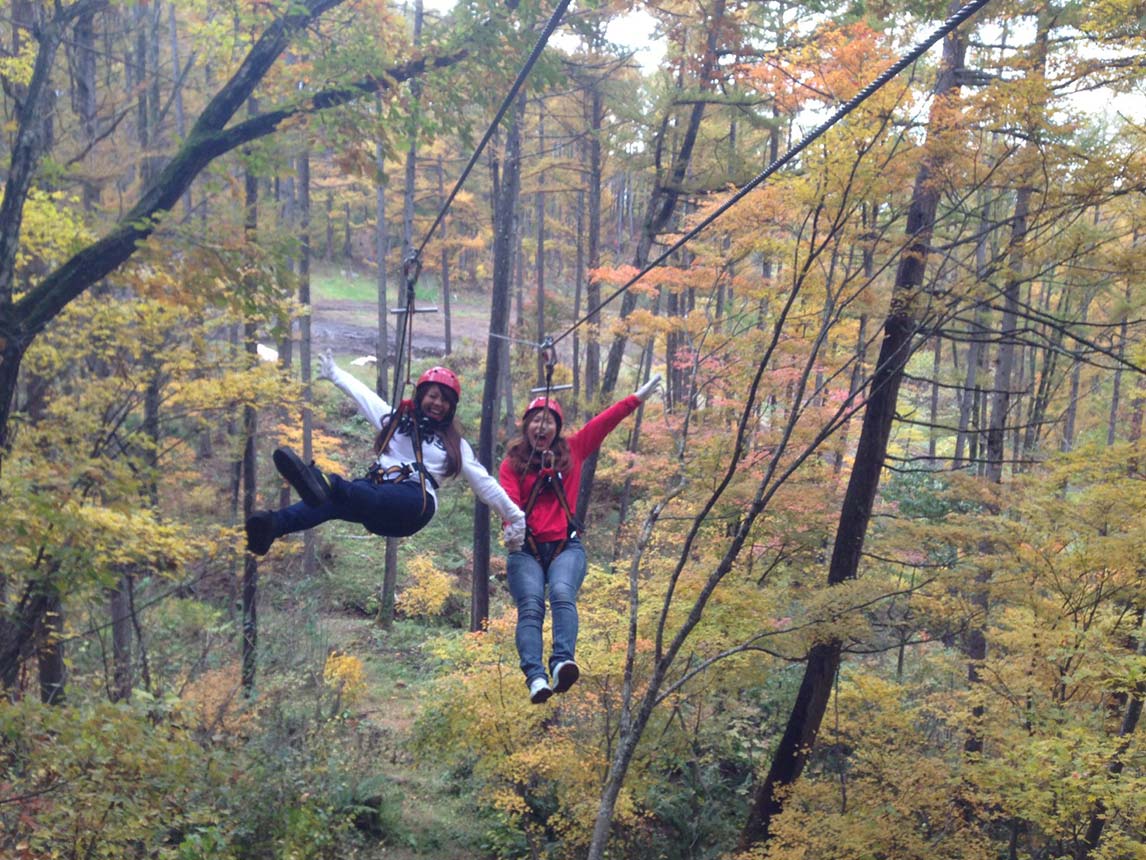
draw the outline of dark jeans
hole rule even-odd
[[[389,537],[404,537],[416,533],[432,519],[436,509],[434,498],[426,494],[424,510],[422,488],[418,479],[376,484],[365,478],[349,480],[327,473],[331,486],[330,501],[318,507],[312,507],[301,502],[273,512],[275,537],[308,529],[333,519],[337,519],[361,524],[373,534]]]
[[[550,673],[560,661],[573,660],[579,625],[576,600],[587,571],[587,561],[582,545],[575,536],[567,540],[563,550],[550,561],[547,572],[527,549],[510,553],[507,562],[507,583],[518,612],[515,640],[520,659],[520,666],[528,682],[547,675],[543,662],[543,644],[542,627],[545,614],[545,597],[547,584],[552,615],[552,652],[548,662]],[[543,543],[540,548],[545,553],[551,547]]]

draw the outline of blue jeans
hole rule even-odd
[[[417,480],[376,484],[364,478],[347,481],[339,476],[327,473],[331,488],[329,501],[318,507],[312,507],[301,502],[273,512],[274,537],[305,530],[333,519],[337,519],[361,524],[373,534],[389,537],[404,537],[416,533],[432,519],[436,509],[434,498],[427,495],[424,508],[421,483]]]
[[[587,571],[586,555],[578,538],[569,538],[564,548],[550,563],[546,572],[539,560],[526,550],[509,553],[507,564],[507,581],[518,615],[515,639],[520,659],[520,667],[525,675],[527,684],[540,677],[547,677],[543,656],[542,628],[545,614],[545,596],[547,583],[552,614],[552,651],[549,660],[549,672],[561,661],[574,659],[578,628],[577,597]],[[542,551],[548,548],[542,543]]]

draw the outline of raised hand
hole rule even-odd
[[[319,371],[318,378],[333,381],[337,368],[334,361],[332,350],[328,348],[321,354],[319,362]]]
[[[642,385],[636,390],[635,395],[643,402],[655,391],[660,388],[662,381],[662,375],[658,373]]]

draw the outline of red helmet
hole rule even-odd
[[[523,425],[529,414],[535,410],[544,408],[549,410],[556,418],[558,434],[563,424],[563,413],[560,404],[555,399],[542,395],[533,399],[529,404],[522,416]]]
[[[416,389],[427,383],[435,383],[443,386],[453,391],[456,397],[460,399],[461,389],[460,382],[456,374],[447,368],[440,366],[435,366],[425,371],[420,377],[416,385]]]

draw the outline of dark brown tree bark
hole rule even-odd
[[[888,441],[895,417],[898,393],[906,363],[911,354],[920,311],[919,303],[941,189],[934,155],[921,161],[907,215],[907,241],[897,267],[892,304],[884,326],[883,339],[871,380],[853,467],[841,507],[827,580],[831,586],[856,578],[863,546],[886,456]],[[833,641],[815,645],[808,654],[805,672],[765,780],[756,787],[749,816],[741,835],[741,847],[768,841],[772,820],[783,810],[785,789],[798,780],[815,745],[840,661],[842,643]],[[930,134],[940,131],[938,107],[958,91],[958,75],[963,66],[965,46],[957,31],[944,39],[943,57],[934,89],[935,102],[929,122]]]
[[[258,627],[257,619],[258,577],[259,570],[257,557],[248,552],[245,557],[242,591],[242,615],[241,684],[244,695],[250,697],[254,695],[257,670],[257,649]],[[243,479],[242,494],[242,514],[244,522],[255,510],[257,499],[257,449],[258,411],[253,405],[245,405],[243,411],[244,447],[241,470]],[[244,173],[245,239],[250,244],[257,242],[258,220],[258,178],[249,166]],[[244,325],[244,343],[251,365],[258,364],[257,343],[258,329],[256,323],[248,321]],[[253,98],[248,104],[252,114],[258,110]]]
[[[64,643],[63,606],[58,590],[52,589],[49,594],[45,610],[41,618],[41,628],[37,637],[38,641],[37,654],[41,703],[61,706],[66,700],[66,666],[64,656]]]
[[[521,150],[521,130],[524,118],[525,100],[523,92],[510,114],[510,123],[506,137],[504,160],[497,183],[494,212],[493,271],[488,339],[477,458],[486,469],[494,471],[493,455],[497,423],[498,386],[501,379],[505,338],[508,334],[512,282],[515,215],[520,194]],[[477,631],[483,629],[489,610],[489,557],[491,544],[488,506],[475,500],[473,554],[474,563],[471,602],[470,630]]]

